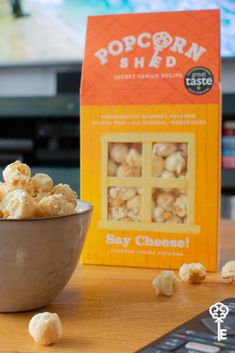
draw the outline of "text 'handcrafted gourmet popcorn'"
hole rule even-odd
[[[203,263],[206,270],[215,270],[217,266],[217,257],[220,169],[220,59],[219,10],[189,11],[163,13],[99,16],[89,17],[82,77],[81,95],[81,196],[94,204],[94,214],[82,255],[82,262],[86,263],[165,268],[172,269],[180,268],[184,263]]]

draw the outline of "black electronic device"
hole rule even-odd
[[[221,324],[221,328],[228,330],[226,331],[227,336],[225,340],[218,341],[217,330],[217,325],[212,318],[209,312],[209,309],[198,315],[192,319],[144,347],[135,353],[211,353],[235,353],[235,298],[229,298],[222,301],[222,303],[228,306],[229,310],[228,314]]]

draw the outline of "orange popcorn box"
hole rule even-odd
[[[210,271],[217,270],[217,256],[220,180],[220,33],[219,10],[208,11],[187,11],[179,12],[100,16],[89,17],[88,22],[85,55],[82,74],[81,97],[81,197],[94,204],[94,213],[91,225],[82,254],[82,263],[178,269],[183,263],[200,262]]]

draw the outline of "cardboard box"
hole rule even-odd
[[[82,255],[82,263],[165,268],[179,268],[183,263],[200,262],[209,270],[217,270],[217,253],[220,183],[220,25],[218,9],[207,11],[197,11],[99,16],[89,17],[88,22],[85,55],[83,66],[81,93],[81,197],[94,204],[94,214]]]

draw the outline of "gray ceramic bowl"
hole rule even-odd
[[[80,201],[78,208],[78,213],[73,215],[57,217],[26,220],[0,220],[0,312],[9,312],[30,310],[38,308],[49,304],[64,287],[70,278],[77,264],[82,248],[89,225],[92,212],[92,206],[88,203]]]

